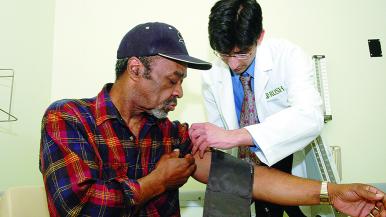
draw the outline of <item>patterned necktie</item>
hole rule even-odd
[[[251,77],[250,75],[246,76],[245,76],[240,75],[240,80],[242,84],[244,92],[244,97],[242,105],[242,107],[240,115],[240,127],[243,127],[259,123],[259,121],[257,115],[255,104],[255,97],[250,85]],[[249,146],[242,146],[238,148],[238,157],[250,163],[253,163],[257,165],[261,164],[261,162],[258,158],[255,153],[251,151]]]

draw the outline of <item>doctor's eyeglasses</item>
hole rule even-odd
[[[246,53],[242,53],[228,54],[220,53],[214,50],[214,54],[224,60],[226,60],[230,58],[235,58],[239,60],[244,60],[249,58],[252,54],[254,50],[255,49],[251,49],[250,51]]]

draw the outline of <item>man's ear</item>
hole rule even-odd
[[[262,41],[264,37],[265,33],[265,31],[263,28],[258,39],[257,40],[257,45],[259,45]]]
[[[143,66],[140,60],[136,57],[132,57],[128,59],[127,66],[126,70],[128,74],[131,78],[138,79],[140,76],[140,71]]]

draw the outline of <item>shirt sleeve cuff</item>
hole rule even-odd
[[[250,150],[253,152],[261,151],[261,149],[255,140],[252,138],[253,142],[253,144],[254,145],[250,146]]]
[[[138,205],[140,201],[141,198],[140,193],[141,192],[140,185],[136,180],[129,179],[129,180],[122,179],[118,181],[123,182],[124,184],[123,186],[125,197],[128,198],[130,204],[134,205]]]

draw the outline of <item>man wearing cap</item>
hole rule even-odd
[[[40,162],[40,168],[44,178],[50,214],[54,216],[76,216],[80,215],[97,216],[179,216],[178,188],[184,184],[196,168],[193,157],[189,153],[191,149],[187,125],[168,121],[165,111],[155,108],[160,105],[165,105],[167,110],[174,110],[177,98],[181,98],[183,94],[181,83],[186,76],[187,67],[198,69],[209,69],[211,64],[189,56],[181,34],[172,26],[161,23],[145,23],[135,27],[124,36],[117,52],[116,79],[115,84],[106,84],[98,95],[92,99],[60,100],[50,105],[43,117]]]
[[[205,153],[204,158],[194,157],[190,154],[192,147],[188,133],[188,126],[177,121],[171,122],[166,117],[168,112],[174,110],[178,98],[183,97],[182,82],[186,76],[187,67],[204,70],[212,67],[209,63],[189,56],[182,37],[173,26],[162,23],[145,23],[135,27],[124,36],[118,50],[116,68],[116,80],[114,84],[106,84],[96,97],[87,99],[60,100],[50,105],[43,118],[40,157],[40,169],[43,175],[50,215],[55,216],[180,216],[178,194],[178,188],[184,184],[191,175],[204,183],[208,182],[209,171],[211,156],[209,152]],[[319,199],[320,182],[298,178],[264,167],[256,167],[251,170],[254,179],[251,193],[253,197],[283,204],[319,204]],[[384,193],[370,186],[357,184],[347,185],[329,184],[327,198],[342,211],[355,216],[365,216],[371,212],[376,216],[386,216]],[[267,183],[277,187],[267,190]],[[281,182],[285,177],[286,183]]]

